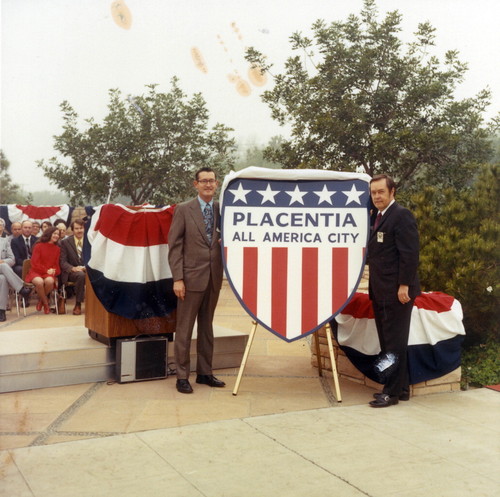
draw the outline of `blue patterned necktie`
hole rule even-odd
[[[213,223],[213,214],[211,206],[207,203],[203,211],[204,221],[207,236],[210,242],[212,241]]]

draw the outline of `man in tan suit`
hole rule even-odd
[[[198,193],[197,197],[191,200],[177,205],[175,211],[168,237],[169,249],[169,261],[174,283],[174,292],[178,298],[175,340],[175,352],[177,376],[176,388],[181,393],[192,393],[193,390],[189,382],[190,364],[190,347],[194,323],[197,319],[197,375],[196,382],[214,387],[224,387],[225,383],[217,379],[212,373],[213,342],[214,342],[212,321],[222,283],[222,259],[219,228],[220,222],[219,203],[213,200],[218,185],[215,173],[211,168],[206,167],[198,170],[195,176],[194,186]]]

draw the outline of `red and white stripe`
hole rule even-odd
[[[412,311],[409,340],[408,346],[428,344],[434,345],[441,341],[450,339],[457,335],[465,335],[465,330],[462,322],[463,316],[461,304],[453,297],[441,292],[423,293],[415,299]],[[372,306],[368,294],[356,293],[348,304],[336,318],[338,325],[338,340],[340,345],[350,347],[366,355],[375,355],[380,352],[380,348]]]
[[[28,205],[10,204],[7,206],[9,219],[11,223],[29,220],[41,222],[45,220],[49,220],[52,223],[59,218],[67,220],[70,212],[70,207],[66,204],[54,206],[38,206]]]
[[[101,272],[106,278],[119,282],[144,283],[166,279],[172,277],[168,261],[168,234],[174,208],[169,206],[157,209],[134,210],[119,204],[106,204],[96,208],[87,236],[92,248],[92,254],[88,264],[92,268]]]
[[[293,340],[318,328],[339,311],[358,284],[359,268],[363,266],[364,249],[344,247],[325,247],[225,247],[226,266],[235,291],[241,298],[250,313],[287,340]]]

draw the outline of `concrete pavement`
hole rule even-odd
[[[2,469],[0,495],[8,497],[129,496],[208,497],[283,496],[312,497],[329,496],[468,497],[497,496],[500,488],[499,463],[499,420],[500,394],[486,389],[472,391],[431,395],[385,409],[372,409],[367,406],[331,407],[252,417],[245,417],[107,437],[7,450],[0,452]]]
[[[175,378],[127,384],[95,383],[0,394],[0,496],[13,497],[104,496],[233,497],[320,496],[483,497],[499,495],[500,393],[486,389],[420,396],[386,409],[372,409],[368,405],[373,389],[341,379],[342,403],[335,402],[331,377],[320,378],[311,364],[308,339],[287,344],[259,327],[237,397],[232,395],[238,369],[219,370],[215,374],[228,383],[224,390],[193,384],[195,391],[191,396],[175,392]],[[5,330],[74,325],[83,321],[83,316],[43,316],[31,309],[27,318],[15,319],[10,312],[9,321],[0,327],[0,333]],[[216,321],[220,325],[250,332],[250,321],[227,288],[222,293]]]

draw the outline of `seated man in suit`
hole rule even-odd
[[[13,288],[16,291],[26,300],[32,291],[28,288],[23,286],[23,281],[16,275],[12,269],[15,260],[11,248],[9,240],[3,237],[0,237],[0,322],[6,321],[6,316],[5,311],[7,307],[8,299],[8,291],[9,287]]]
[[[15,238],[17,238],[21,233],[21,223],[17,222],[15,222],[11,224],[11,233],[6,237],[8,238],[10,242]]]
[[[60,242],[61,254],[60,260],[61,272],[61,281],[63,285],[73,281],[75,285],[75,295],[76,299],[75,306],[73,310],[74,315],[81,315],[81,304],[84,300],[85,292],[85,274],[86,270],[83,262],[82,255],[84,231],[84,220],[78,219],[71,224],[71,229],[73,234]]]
[[[60,239],[61,241],[66,238],[68,238],[67,231],[67,224],[63,219],[59,218],[54,221],[53,226],[54,226],[59,229],[60,235]]]
[[[5,230],[6,226],[6,222],[5,221],[3,218],[0,218],[0,237],[5,238],[9,237],[8,236],[7,232]],[[9,245],[10,243],[10,238],[9,240]]]
[[[15,259],[14,272],[20,277],[22,277],[22,269],[24,261],[31,258],[34,244],[37,242],[37,238],[31,234],[32,232],[32,221],[26,220],[21,223],[21,235],[11,240],[11,246]]]

